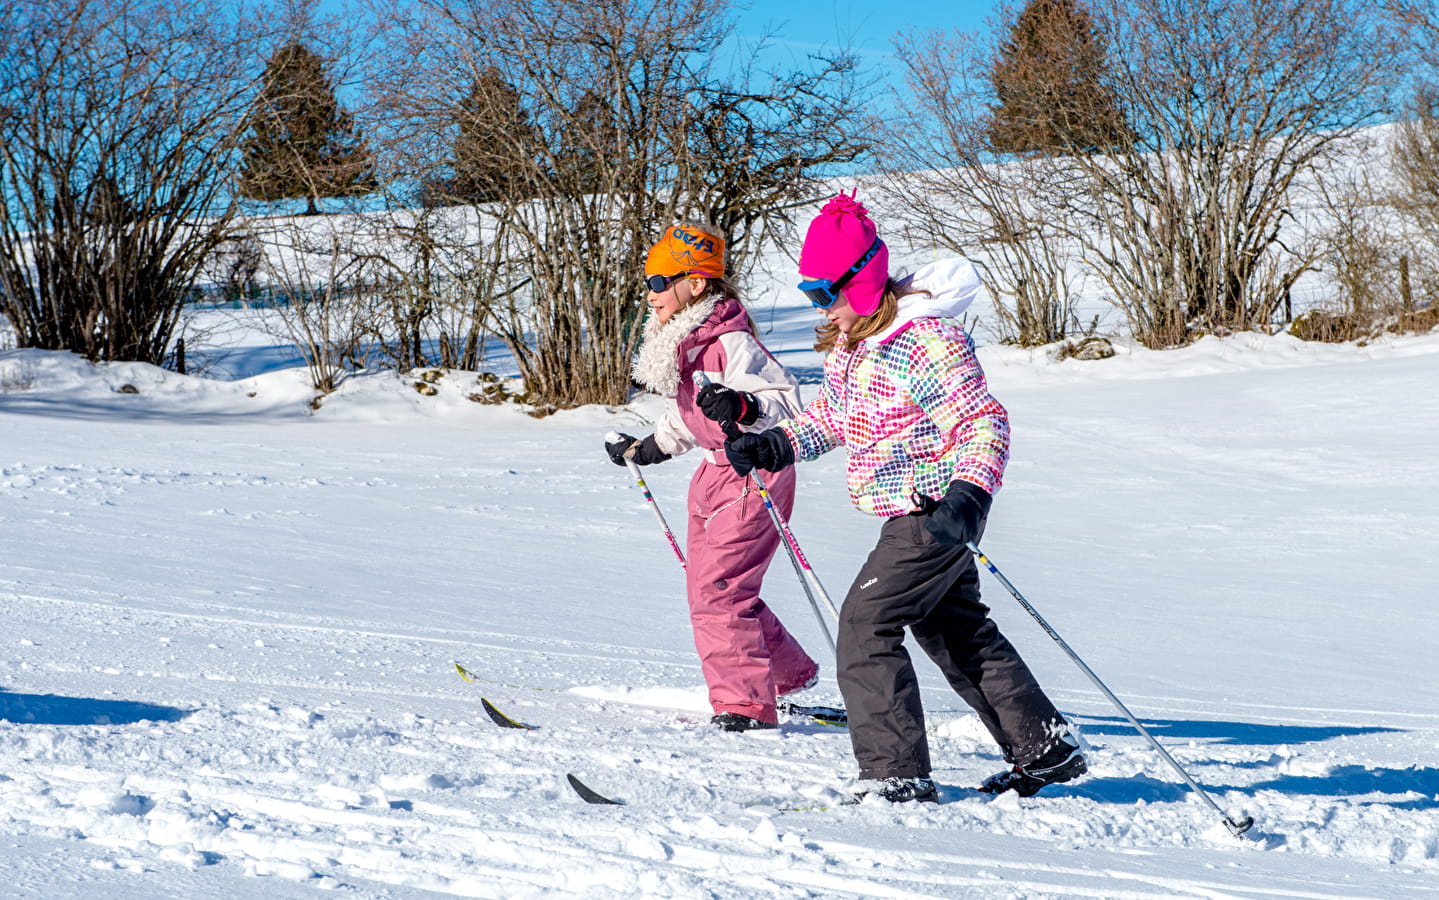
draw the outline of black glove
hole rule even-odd
[[[711,383],[702,388],[696,397],[696,404],[708,419],[721,423],[731,422],[741,425],[751,425],[759,418],[761,411],[760,403],[753,394],[732,389],[716,383]]]
[[[756,468],[774,472],[793,464],[795,459],[794,450],[785,432],[779,428],[773,428],[757,433],[743,433],[727,440],[725,444],[726,456],[737,474],[744,476]]]
[[[610,458],[616,465],[626,466],[626,456],[638,465],[650,465],[668,460],[672,457],[659,449],[653,434],[641,440],[629,435],[621,433],[618,441],[606,442],[605,448]]]
[[[990,508],[992,496],[983,489],[967,481],[958,480],[951,483],[944,497],[937,502],[925,524],[926,529],[941,543],[964,544],[978,539],[981,526]]]

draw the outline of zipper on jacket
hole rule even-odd
[[[851,353],[844,372],[842,381],[843,387],[842,402],[841,409],[847,424],[849,419],[848,408],[848,402],[850,390],[850,375],[853,367],[858,357],[858,352],[856,351]]]

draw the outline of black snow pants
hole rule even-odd
[[[887,519],[878,541],[843,601],[837,643],[837,679],[849,716],[849,731],[861,779],[929,776],[931,765],[917,675],[903,641],[905,627],[940,669],[954,690],[976,711],[1009,762],[1024,765],[1040,757],[1067,725],[1010,642],[1002,635],[980,598],[978,571],[972,553],[964,546],[939,543],[924,527],[928,514],[918,512]]]

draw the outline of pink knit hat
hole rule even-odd
[[[810,224],[800,254],[799,271],[807,279],[826,278],[836,282],[873,247],[877,237],[877,229],[864,207],[851,195],[842,192],[827,203]],[[881,243],[877,253],[841,288],[841,294],[855,312],[861,315],[870,315],[879,307],[888,279],[888,248]]]

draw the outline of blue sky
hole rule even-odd
[[[766,30],[777,30],[777,47],[781,43],[802,53],[821,48],[846,44],[877,63],[892,54],[891,37],[895,32],[912,29],[956,29],[968,32],[986,31],[986,21],[996,5],[994,0],[878,0],[866,3],[853,0],[812,0],[803,3],[792,0],[751,0],[736,6],[740,35],[757,35]]]

